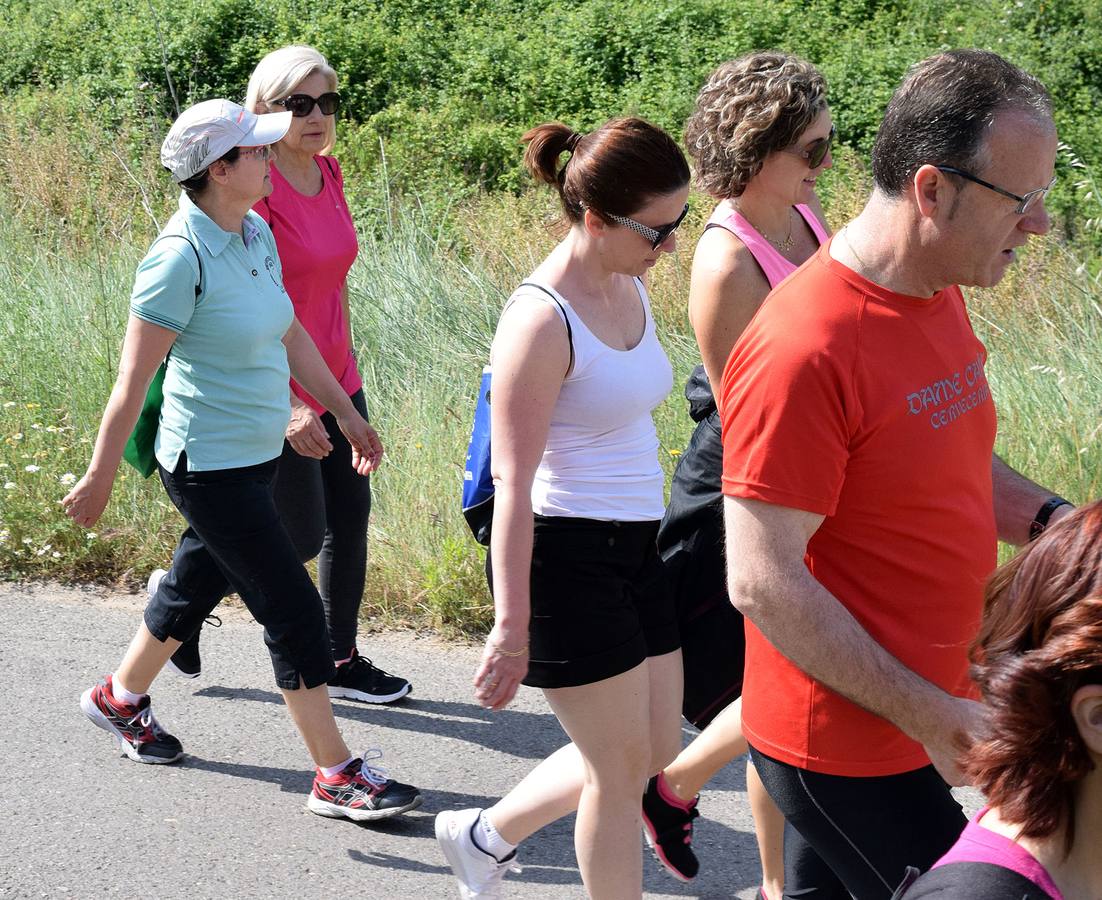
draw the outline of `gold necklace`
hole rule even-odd
[[[868,265],[857,252],[849,236],[849,225],[847,224],[842,230],[842,236],[854,257],[866,272],[872,271]]]
[[[788,232],[786,237],[778,241],[772,238],[765,232],[754,224],[745,214],[739,205],[731,203],[735,210],[761,235],[771,244],[781,252],[789,252],[794,246],[792,210],[789,206],[788,225]]]

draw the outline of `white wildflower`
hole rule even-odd
[[[40,467],[36,465],[31,464],[24,467],[25,471],[32,474],[40,471]]]
[[[77,479],[74,473],[68,472],[60,476],[59,481],[61,484],[67,486],[75,484]]]

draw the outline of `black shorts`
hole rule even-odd
[[[665,571],[656,549],[657,522],[612,522],[570,517],[535,516],[530,592],[531,602],[529,669],[523,684],[541,688],[571,687],[594,683],[628,671],[648,658],[680,649],[676,615]],[[487,556],[487,574],[492,594],[492,567]]]

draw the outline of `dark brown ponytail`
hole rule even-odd
[[[689,184],[690,172],[684,156],[674,140],[661,129],[640,118],[611,119],[597,130],[583,135],[561,123],[545,123],[526,132],[522,139],[526,146],[524,164],[534,178],[557,187],[567,220],[578,222],[587,208],[596,213],[629,216],[655,197],[673,192]],[[560,168],[559,160],[563,153],[571,154]]]

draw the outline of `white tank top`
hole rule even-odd
[[[573,367],[563,382],[552,415],[546,447],[534,478],[531,495],[533,512],[540,515],[575,517],[616,521],[648,521],[661,519],[664,512],[664,475],[658,460],[658,440],[651,412],[668,396],[673,384],[672,367],[657,339],[647,294],[640,279],[634,279],[645,316],[644,334],[638,344],[628,351],[609,347],[592,334],[564,296],[548,288],[563,306],[557,313],[568,315],[573,343]],[[522,286],[511,296],[507,306],[523,297],[550,303],[549,297],[536,287]]]

